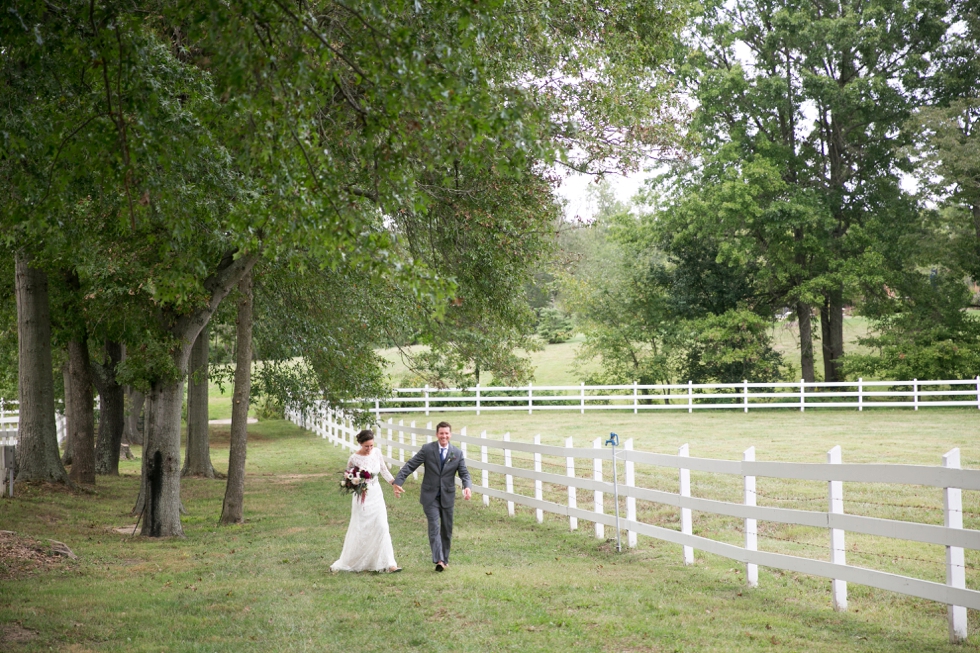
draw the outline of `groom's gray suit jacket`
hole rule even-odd
[[[456,491],[455,476],[459,475],[464,489],[472,487],[470,475],[466,466],[461,450],[449,443],[446,462],[440,466],[439,443],[435,441],[422,446],[418,452],[402,466],[395,480],[395,484],[402,486],[408,475],[424,464],[424,475],[420,492],[420,503],[424,506],[434,503],[441,493],[443,506],[453,506]]]

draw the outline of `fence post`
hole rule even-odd
[[[679,473],[680,479],[680,497],[690,497],[690,470],[685,468],[680,468]],[[685,534],[692,534],[692,513],[690,508],[681,507],[681,532]],[[693,547],[685,545],[683,547],[683,556],[684,564],[691,565],[694,563],[694,558]],[[680,447],[678,455],[682,457],[689,457],[689,445],[686,444]]]
[[[381,419],[380,418],[380,403],[379,399],[375,398],[375,404],[376,422],[380,423]]]
[[[466,441],[459,444],[462,453],[462,457],[465,459],[467,456],[467,452],[468,450]],[[467,436],[467,427],[463,426],[460,431],[460,436],[465,437]]]
[[[832,529],[830,531],[830,541],[831,549],[830,561],[835,564],[846,565],[845,548],[845,532],[841,529]],[[834,514],[843,514],[843,481],[829,481],[829,513]],[[837,611],[847,611],[847,589],[846,580],[832,579],[832,596],[833,608]],[[828,452],[827,457],[828,464],[841,464],[842,460],[841,446],[837,445]]]
[[[534,479],[535,499],[539,500],[543,500],[543,482],[539,479]],[[540,452],[533,453],[534,461],[534,470],[537,474],[542,472],[542,456]],[[543,509],[539,508],[536,511],[536,519],[538,523],[543,523]],[[541,436],[538,434],[534,436],[534,444],[541,445]]]
[[[415,430],[415,423],[413,420],[412,424],[411,443],[414,449],[417,445],[417,434]],[[418,478],[418,468],[413,473],[413,477],[416,481]]]
[[[744,523],[745,545],[746,550],[757,551],[757,519],[746,518]],[[744,475],[744,505],[749,506],[756,506],[756,476]],[[746,576],[748,587],[758,587],[758,566],[753,563],[746,563]],[[747,449],[743,454],[743,461],[750,462],[755,460],[755,450],[754,446]]]
[[[805,411],[805,379],[801,379],[800,384],[800,411],[803,412]]]
[[[513,494],[513,476],[510,474],[505,474],[505,492],[508,494]],[[511,449],[504,449],[504,463],[505,467],[512,467]],[[507,504],[508,515],[513,517],[515,513],[514,510],[514,502],[509,500],[508,499]],[[510,432],[505,432],[503,439],[506,443],[510,441]]]
[[[858,406],[859,412],[863,412],[863,378],[859,377],[858,382]]]
[[[964,549],[959,547],[946,546],[946,584],[951,587],[958,588],[965,588],[965,564]],[[944,525],[948,528],[963,529],[962,499],[962,490],[958,488],[952,488],[946,487],[944,491]],[[968,631],[967,608],[962,606],[948,605],[949,638],[951,643],[959,643],[966,640]],[[960,469],[960,448],[954,448],[942,457],[943,468]]]
[[[568,486],[568,506],[570,509],[577,508],[577,488],[570,484]],[[575,461],[574,456],[566,456],[566,475],[570,478],[575,478]],[[576,531],[578,526],[577,517],[569,516],[569,527],[571,531]],[[565,441],[565,447],[569,449],[573,449],[573,437],[567,437]]]
[[[398,451],[399,449],[399,462],[404,463],[404,433],[403,429],[404,425],[403,420],[399,420],[398,442],[399,444]]]
[[[532,384],[530,381],[528,384],[528,414],[532,414],[533,402],[533,397]]]
[[[628,488],[635,488],[635,464],[632,460],[629,452],[633,451],[633,439],[631,438],[624,443],[625,459],[625,483]],[[636,497],[628,495],[626,499],[627,509],[627,520],[630,522],[635,522],[637,517],[636,512]],[[637,546],[637,532],[633,530],[627,530],[627,542],[629,547],[633,548]]]
[[[581,392],[580,396],[581,406],[581,414],[584,414],[585,410],[585,384],[583,381],[581,384]],[[978,401],[980,401],[980,381],[978,381]],[[980,379],[980,377],[977,378]]]
[[[392,440],[393,430],[392,426],[393,422],[393,418],[389,418],[387,422],[387,444],[387,457],[392,458],[393,449],[392,444]]]
[[[744,412],[747,413],[749,408],[749,391],[748,382],[746,378],[743,382],[743,387],[744,389],[743,394]]]
[[[978,375],[977,378],[977,407],[979,411],[980,409],[980,375]]]
[[[917,377],[913,381],[913,398],[914,410],[917,411],[919,406],[918,388]]]
[[[634,381],[633,386],[633,398],[634,414],[638,414],[638,392],[637,381]]]
[[[689,379],[688,386],[688,410],[689,414],[693,412],[693,382]]]
[[[489,488],[489,473],[487,469],[482,469],[481,474],[482,485],[485,489]],[[484,443],[481,447],[481,461],[485,466],[488,462],[488,448]],[[488,494],[484,493],[483,498],[483,502],[485,506],[489,506],[490,498]],[[480,437],[485,440],[486,438],[486,432],[485,430],[481,432]]]
[[[480,402],[481,397],[480,392],[480,385],[478,382],[475,389],[476,393],[476,415],[479,416],[480,414],[481,400]]]
[[[426,427],[427,431],[432,431],[433,427],[433,423],[429,420]],[[431,442],[432,438],[431,434],[427,433],[426,436],[426,442],[427,444]]]
[[[603,497],[603,493],[598,490],[594,492],[594,511],[598,514],[604,514]],[[603,481],[602,460],[598,456],[594,458],[594,481],[599,482]],[[595,536],[599,539],[604,539],[604,524],[597,521],[595,524]],[[598,451],[602,449],[602,442],[601,438],[596,438],[593,443],[593,448]]]

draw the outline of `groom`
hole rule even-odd
[[[469,500],[471,496],[471,480],[461,450],[450,444],[451,426],[446,422],[440,422],[436,429],[437,442],[427,443],[407,462],[402,466],[392,486],[397,498],[405,492],[402,486],[408,475],[424,464],[424,475],[420,492],[420,501],[428,522],[428,533],[435,571],[442,572],[448,566],[453,524],[453,512],[456,489],[454,476],[458,474],[462,482],[464,500]]]

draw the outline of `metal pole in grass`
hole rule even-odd
[[[611,432],[609,438],[604,444],[611,445],[613,453],[612,459],[613,463],[614,497],[616,516],[616,539],[617,543],[616,550],[621,553],[620,517],[618,497],[618,484],[616,458],[616,448],[619,443],[619,435]]]

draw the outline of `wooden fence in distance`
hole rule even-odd
[[[7,445],[16,445],[18,440],[19,404],[17,401],[7,400],[0,396],[0,446]],[[66,429],[65,416],[60,413],[56,413],[55,417],[56,423],[57,437],[59,444],[63,442],[66,435]]]
[[[494,386],[466,388],[397,388],[389,399],[363,399],[356,403],[371,411],[380,422],[383,414],[475,411],[526,410],[530,413],[536,410],[631,410],[635,413],[652,410],[676,410],[733,409],[737,410],[780,409],[852,408],[860,411],[867,407],[897,407],[917,410],[921,407],[968,407],[980,409],[980,375],[974,379],[958,380],[855,381],[843,382],[742,383],[645,385],[636,383],[624,385],[522,386],[516,387]]]

